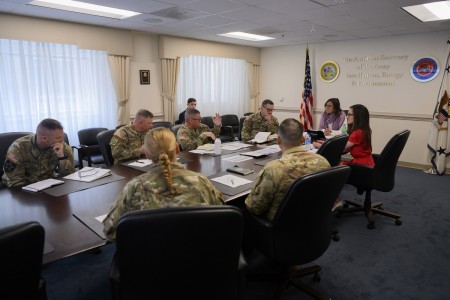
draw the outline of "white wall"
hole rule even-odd
[[[428,164],[426,147],[432,114],[437,98],[447,54],[447,32],[391,37],[309,45],[314,100],[315,124],[318,123],[325,101],[332,97],[339,97],[343,109],[347,109],[350,105],[358,103],[366,105],[371,113],[371,125],[373,132],[373,142],[374,152],[380,152],[391,136],[402,129],[411,129],[411,136],[400,160],[411,164],[424,165]],[[298,118],[300,101],[303,88],[305,65],[305,46],[284,46],[286,47],[267,48],[261,49],[261,99],[269,98],[273,100],[278,111],[274,114],[281,120],[290,117]],[[410,69],[417,60],[424,57],[435,57],[439,63],[441,68],[438,76],[431,81],[424,83],[414,80],[410,74]],[[340,66],[340,76],[333,82],[324,82],[320,77],[319,71],[322,64],[330,60],[334,61]],[[357,86],[352,83],[356,80],[350,76],[361,73],[370,78],[366,80],[376,84],[388,82],[391,86]],[[352,62],[355,57],[359,59],[370,57],[366,62]],[[393,58],[389,60],[371,60],[375,57],[380,58],[384,56]],[[383,77],[383,71],[387,75],[395,74],[398,78]],[[385,70],[373,69],[381,66],[389,69]],[[393,56],[403,56],[403,59],[397,59]]]
[[[155,115],[155,119],[163,119],[163,109],[161,91],[161,64],[158,55],[158,44],[157,37],[153,35],[138,33],[134,32],[132,35],[134,54],[131,58],[131,63],[130,70],[131,74],[130,79],[130,116],[133,118],[138,109],[148,109]],[[150,85],[140,84],[140,70],[150,70]]]

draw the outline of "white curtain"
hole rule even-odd
[[[197,108],[201,113],[202,116],[211,116],[216,113],[225,114],[234,114],[241,116],[248,111],[250,95],[247,64],[244,60],[223,58],[196,56],[191,56],[180,59],[180,68],[176,94],[177,112],[179,113],[186,108],[186,102],[188,98],[192,97],[197,100]]]
[[[117,113],[117,125],[122,125],[128,123],[130,118],[129,109],[129,93],[130,61],[129,57],[113,55],[108,56],[109,65],[111,69],[111,74],[117,97],[116,101],[118,106]]]
[[[23,131],[35,132],[36,125],[43,119],[48,118],[57,119],[62,123],[69,138],[70,144],[78,145],[77,131],[81,129],[92,127],[98,127],[115,128],[117,107],[115,92],[108,63],[106,52],[80,49],[74,45],[58,44],[40,42],[0,39],[0,132]]]

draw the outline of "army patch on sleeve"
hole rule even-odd
[[[9,172],[13,171],[16,167],[17,165],[12,161],[8,159],[7,159],[4,164],[4,170],[5,172]]]

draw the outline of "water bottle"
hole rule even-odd
[[[306,151],[312,150],[311,149],[311,138],[309,134],[310,133],[306,133],[305,138],[305,147]]]
[[[341,131],[342,135],[347,135],[347,124],[344,122],[342,126],[342,127]]]
[[[221,141],[218,137],[215,139],[214,146],[214,154],[216,155],[220,155],[221,153]]]

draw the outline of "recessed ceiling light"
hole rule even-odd
[[[418,5],[403,7],[402,8],[409,13],[423,22],[435,21],[446,20],[450,19],[450,1],[439,1],[441,2],[425,3],[427,4]]]
[[[110,7],[91,4],[77,1],[67,0],[35,0],[28,3],[28,4],[38,6],[51,8],[69,11],[74,12],[106,17],[118,19],[122,19],[141,14],[138,12],[130,11],[126,10],[118,9]]]
[[[261,41],[266,40],[275,39],[275,38],[259,35],[252,34],[243,32],[228,32],[230,33],[219,34],[217,35],[228,37],[246,40],[253,41]]]

